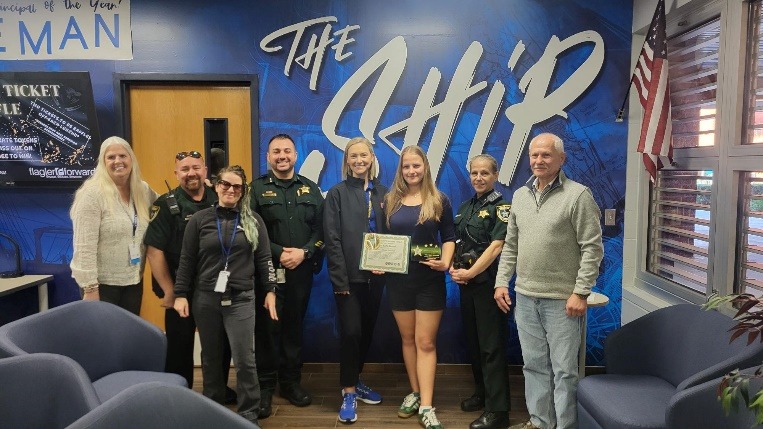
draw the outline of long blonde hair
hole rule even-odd
[[[378,171],[377,160],[371,142],[367,139],[363,137],[356,137],[349,140],[345,148],[342,163],[342,177],[347,178],[352,174],[348,164],[348,152],[350,148],[356,144],[365,144],[373,158],[373,162],[367,173],[368,180],[372,180],[378,176]]]
[[[147,223],[149,219],[150,193],[148,186],[144,184],[136,156],[129,143],[121,137],[113,136],[104,140],[100,147],[98,162],[93,175],[83,182],[74,194],[74,201],[70,210],[70,216],[73,215],[74,208],[80,200],[83,194],[92,189],[97,189],[105,200],[105,206],[111,211],[118,206],[120,198],[119,191],[108,172],[108,168],[105,163],[106,150],[113,145],[118,145],[125,149],[131,159],[131,169],[129,181],[130,195],[140,221]]]
[[[436,187],[433,180],[429,163],[425,153],[419,146],[407,146],[401,151],[399,164],[389,193],[385,196],[386,214],[386,222],[389,228],[391,216],[399,210],[402,205],[402,200],[408,193],[409,187],[403,176],[402,170],[403,160],[404,156],[410,154],[418,156],[423,160],[425,172],[421,182],[420,191],[422,202],[421,209],[417,224],[422,224],[428,220],[440,221],[443,210],[442,195]]]

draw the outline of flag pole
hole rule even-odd
[[[626,106],[626,104],[629,98],[631,84],[629,84],[628,89],[625,96],[621,106],[619,110],[615,119],[615,122],[622,122],[624,117],[624,113]]]

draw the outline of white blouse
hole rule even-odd
[[[119,286],[126,286],[140,283],[145,261],[145,248],[143,238],[149,222],[138,218],[137,225],[133,236],[133,225],[135,210],[132,200],[128,206],[119,201],[116,207],[109,208],[101,190],[94,185],[83,191],[72,209],[73,235],[73,257],[70,265],[73,277],[81,288],[98,283]],[[131,264],[129,250],[133,242],[139,246],[141,260],[140,264]],[[144,207],[150,207],[158,195],[144,182],[147,191],[144,196],[150,199]]]

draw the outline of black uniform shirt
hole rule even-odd
[[[150,217],[150,222],[144,237],[144,244],[160,250],[164,252],[172,280],[175,280],[181,252],[183,236],[186,226],[192,215],[202,209],[212,207],[217,201],[217,195],[213,188],[205,187],[205,191],[201,201],[195,201],[180,186],[157,198],[151,208]],[[176,214],[171,213],[167,200],[170,193],[175,197],[180,213]],[[154,278],[153,283],[153,291],[162,298],[164,294]]]
[[[319,188],[315,183],[296,173],[291,180],[279,180],[273,174],[271,170],[251,182],[251,208],[264,219],[271,243],[271,253],[274,260],[279,261],[284,247],[304,248],[307,252],[306,259],[311,258],[317,249],[321,248],[323,239],[322,220],[323,204],[324,200]]]

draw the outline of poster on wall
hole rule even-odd
[[[97,162],[100,139],[89,72],[16,72],[12,73],[0,73],[0,186],[16,186],[46,184],[79,183],[91,175]]]
[[[8,4],[0,4],[0,60],[98,59],[117,60],[127,60],[132,59],[131,5],[129,0],[102,0],[82,1],[68,0],[61,2],[50,0],[28,0],[22,3]]]

